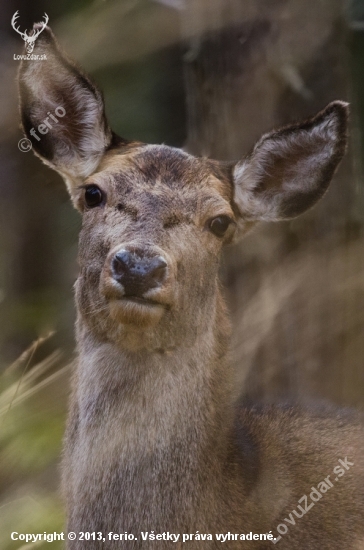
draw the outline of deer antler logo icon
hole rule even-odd
[[[35,42],[40,34],[44,29],[48,23],[49,19],[48,15],[45,13],[43,17],[45,21],[41,23],[33,30],[33,34],[29,37],[26,30],[24,33],[19,30],[19,25],[17,28],[16,25],[17,20],[19,17],[19,9],[13,16],[11,22],[12,26],[15,31],[19,33],[25,42],[26,48],[27,53],[32,53],[34,48]]]

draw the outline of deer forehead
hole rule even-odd
[[[86,184],[95,184],[99,186],[106,192],[109,206],[120,205],[131,213],[157,216],[180,215],[186,219],[195,214],[201,216],[225,214],[233,216],[231,204],[232,198],[232,186],[227,177],[221,172],[209,161],[191,156],[181,150],[166,146],[148,145],[141,145],[109,151],[105,156],[96,172],[85,181]]]

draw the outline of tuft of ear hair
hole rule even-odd
[[[47,164],[59,172],[65,179],[70,191],[77,181],[90,175],[96,168],[105,151],[111,144],[113,136],[106,119],[103,97],[96,85],[60,49],[50,28],[46,27],[35,43],[34,53],[47,58],[41,61],[23,60],[19,70],[19,85],[22,126],[26,135],[31,141],[35,152]]]
[[[243,219],[250,221],[277,221],[296,217],[314,205],[324,194],[345,152],[347,140],[348,104],[341,101],[334,101],[314,117],[302,123],[291,125],[266,134],[258,141],[249,157],[234,166],[233,173],[235,202]]]

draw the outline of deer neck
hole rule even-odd
[[[133,351],[95,337],[79,319],[79,365],[77,398],[80,409],[81,426],[91,433],[100,428],[100,437],[105,438],[107,432],[114,441],[117,431],[115,423],[123,427],[122,439],[129,452],[133,448],[138,456],[142,456],[142,445],[149,449],[165,447],[171,441],[176,442],[176,438],[195,447],[214,441],[214,445],[224,438],[231,425],[227,416],[231,416],[232,404],[231,379],[227,357],[229,326],[222,300],[219,293],[209,315],[203,317],[210,320],[202,326],[193,340],[190,336],[169,349],[145,349]]]
[[[72,519],[70,526],[74,532],[82,526],[93,531],[98,524],[98,530],[137,530],[142,522],[145,529],[174,529],[183,533],[187,525],[211,530],[216,523],[215,511],[220,508],[211,508],[211,502],[219,502],[230,486],[238,487],[239,481],[235,469],[234,482],[231,486],[226,479],[231,453],[235,453],[231,438],[233,423],[233,405],[229,367],[227,359],[228,322],[222,302],[218,296],[215,306],[205,318],[211,319],[201,329],[193,342],[189,337],[170,350],[147,350],[131,351],[96,338],[79,320],[79,356],[78,381],[69,423],[65,468],[66,481],[73,480],[69,503]],[[82,513],[73,508],[73,501],[86,503],[88,516],[86,527]],[[109,518],[107,529],[100,518]],[[143,516],[143,510],[148,510],[147,516]]]

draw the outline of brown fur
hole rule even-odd
[[[83,215],[79,252],[80,273],[76,284],[78,360],[64,449],[63,482],[68,514],[68,529],[75,532],[132,533],[138,540],[126,542],[68,541],[68,550],[130,548],[182,548],[180,542],[142,542],[141,531],[213,534],[213,541],[189,541],[189,549],[221,547],[215,533],[277,533],[277,525],[284,524],[289,530],[278,542],[280,549],[357,549],[363,545],[364,479],[364,431],[353,413],[333,410],[299,411],[288,408],[262,408],[240,406],[236,401],[228,349],[230,326],[217,275],[222,247],[249,230],[257,221],[290,218],[312,205],[324,193],[345,150],[347,106],[336,101],[314,119],[264,136],[247,159],[235,165],[225,165],[206,159],[198,159],[176,148],[129,143],[112,135],[104,118],[101,94],[72,65],[69,76],[73,91],[65,84],[64,97],[72,115],[81,117],[54,129],[37,147],[37,154],[66,178],[73,202]],[[122,286],[113,279],[112,260],[119,249],[144,250],[147,254],[162,255],[168,266],[164,282],[144,294],[153,305],[125,299]],[[43,117],[54,97],[53,83],[60,65],[63,72],[68,68],[48,29],[35,47],[52,53],[49,64],[45,64],[42,85],[34,81],[36,70],[23,62],[20,74],[22,109],[26,132]],[[354,464],[302,518],[293,517],[295,524],[285,522],[301,498],[329,476],[342,458]],[[209,228],[211,219],[227,215],[232,221],[224,237],[216,237]],[[85,203],[85,188],[96,184],[103,193],[103,203],[91,209]],[[228,548],[272,548],[272,541],[228,541]],[[95,153],[91,118],[106,133],[96,138],[104,146]],[[70,142],[72,150],[65,153],[61,138],[76,133],[77,139]],[[99,161],[96,168],[86,160],[85,143]]]

